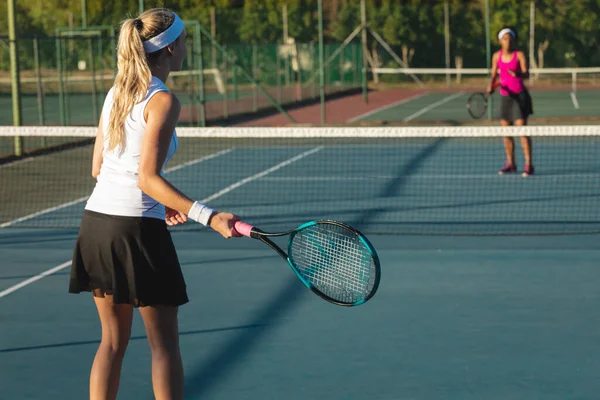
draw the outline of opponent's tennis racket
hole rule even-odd
[[[376,251],[366,237],[357,230],[343,223],[329,220],[310,221],[290,231],[278,233],[267,233],[240,221],[236,222],[234,229],[242,235],[260,240],[278,253],[289,265],[304,285],[326,301],[343,306],[356,306],[364,303],[373,297],[378,288],[380,279],[380,264]],[[268,238],[289,235],[287,254]]]
[[[471,94],[467,101],[467,109],[472,118],[476,119],[480,119],[486,114],[488,106],[488,101],[491,94],[482,92],[477,92]],[[494,89],[498,87],[500,83],[496,82],[493,87]]]

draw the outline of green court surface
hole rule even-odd
[[[235,137],[225,138],[182,137],[178,151],[167,171],[170,182],[192,198],[209,199],[213,208],[230,210],[271,231],[286,230],[312,219],[336,219],[350,223],[366,233],[390,234],[465,235],[525,235],[595,233],[600,232],[600,164],[597,157],[600,146],[599,136],[578,136],[578,126],[558,131],[562,136],[537,136],[533,138],[536,173],[533,179],[523,179],[520,174],[498,177],[497,170],[505,163],[501,137],[403,137],[403,128],[395,129],[396,138],[339,138],[333,137],[295,138],[301,131],[291,130],[292,137],[243,138],[244,130],[229,130]],[[88,196],[96,183],[89,173],[93,138],[52,137],[57,140],[72,140],[73,147],[0,165],[0,181],[4,182],[0,200],[5,206],[0,212],[0,226],[60,228],[76,228]],[[520,148],[515,157],[520,171],[525,167]],[[444,127],[450,132],[461,133],[464,127]]]
[[[410,97],[402,103],[392,107],[386,107],[354,120],[355,121],[384,121],[389,122],[430,121],[473,121],[467,111],[466,103],[472,92],[455,92],[443,93],[432,91],[426,92]],[[580,89],[574,97],[568,91],[536,90],[531,91],[534,113],[529,119],[534,124],[537,119],[552,118],[600,117],[600,110],[598,106],[599,92],[593,89]],[[495,94],[492,98],[493,119],[499,119],[500,96]],[[484,118],[488,117],[487,113]]]
[[[600,254],[595,236],[560,238],[422,238],[395,236],[372,236],[372,241],[382,257],[382,283],[378,293],[369,303],[350,310],[325,303],[305,289],[286,265],[269,248],[248,239],[223,240],[213,233],[178,232],[174,234],[191,301],[180,309],[181,344],[186,378],[186,399],[389,399],[512,399],[533,398],[556,399],[595,399],[600,388],[598,377],[600,349],[597,338],[600,328],[597,316]],[[86,399],[90,366],[100,339],[98,318],[90,295],[68,295],[68,267],[0,298],[0,367],[3,398],[36,399]],[[1,291],[69,260],[76,231],[18,229],[0,231]],[[151,399],[150,351],[140,318],[137,313],[122,373],[120,398]]]
[[[191,301],[180,310],[181,346],[185,371],[186,399],[329,399],[333,400],[466,399],[596,399],[600,389],[600,356],[598,306],[600,302],[600,251],[597,234],[575,235],[567,232],[597,232],[600,219],[597,152],[598,140],[569,138],[539,141],[539,174],[531,178],[496,176],[503,151],[494,138],[488,140],[427,140],[353,143],[349,140],[305,144],[286,140],[284,146],[256,141],[183,141],[169,180],[195,198],[210,198],[214,208],[235,212],[249,222],[269,230],[288,229],[313,218],[330,217],[363,227],[382,260],[381,288],[371,301],[353,309],[327,304],[304,287],[283,260],[260,242],[245,238],[225,240],[212,231],[172,229]],[[0,167],[0,179],[11,186],[1,189],[4,207],[0,222],[12,226],[0,229],[0,397],[10,399],[81,399],[87,396],[89,370],[100,339],[100,325],[91,295],[68,295],[69,264],[85,199],[94,185],[89,173],[91,144]],[[122,373],[120,399],[152,399],[150,352],[140,318],[137,313]],[[555,161],[565,153],[569,160],[559,165]],[[414,235],[385,234],[400,231]]]

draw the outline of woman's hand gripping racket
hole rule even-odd
[[[341,306],[356,306],[364,303],[374,296],[378,288],[380,279],[380,266],[379,259],[374,248],[364,235],[357,230],[343,223],[329,220],[320,220],[306,223],[290,231],[278,233],[267,233],[241,221],[235,222],[235,230],[242,235],[260,240],[278,253],[289,265],[306,287],[325,300]],[[289,235],[287,254],[268,238]]]
[[[478,92],[471,94],[467,101],[467,109],[472,118],[476,119],[480,119],[486,114],[488,106],[488,101],[494,90],[499,86],[499,82],[495,82],[492,87],[492,91],[482,92]]]

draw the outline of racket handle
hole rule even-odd
[[[251,232],[254,228],[253,226],[243,222],[239,221],[237,221],[234,226],[234,229],[240,234],[247,237],[251,237]]]

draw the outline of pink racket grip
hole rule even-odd
[[[234,226],[234,229],[240,234],[247,237],[251,237],[250,232],[251,234],[251,231],[254,227],[246,223],[239,221],[237,221]]]

